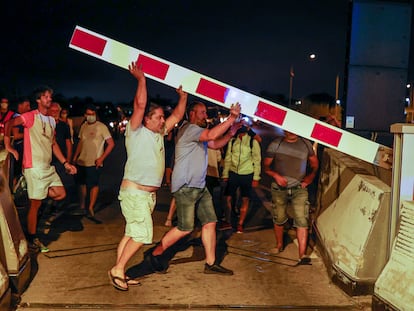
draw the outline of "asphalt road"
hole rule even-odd
[[[131,288],[126,292],[118,292],[109,283],[107,272],[116,259],[116,246],[123,234],[124,224],[117,197],[125,160],[125,151],[122,139],[118,139],[114,150],[106,161],[102,177],[95,219],[70,214],[70,208],[54,221],[46,238],[51,252],[32,254],[33,278],[28,288],[21,296],[17,310],[54,310],[69,309],[74,310],[97,309],[121,310],[125,309],[142,310],[346,310],[370,310],[371,297],[349,297],[329,279],[326,269],[317,249],[309,248],[308,252],[312,259],[312,265],[295,267],[297,259],[297,249],[294,230],[286,230],[286,250],[278,256],[269,255],[268,250],[275,245],[269,210],[269,195],[265,182],[255,193],[247,221],[245,234],[235,234],[228,230],[218,232],[222,243],[223,266],[234,270],[234,276],[203,275],[204,251],[200,243],[200,235],[197,231],[173,254],[167,274],[155,274],[144,260],[144,252],[154,245],[147,245],[133,257],[127,269],[141,280],[142,286]],[[171,196],[168,188],[162,188],[157,195],[157,205],[153,215],[154,223],[154,243],[160,240],[168,229],[164,225]],[[268,144],[273,136],[272,131],[262,130],[263,144]]]

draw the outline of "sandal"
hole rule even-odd
[[[108,272],[108,276],[110,280],[111,285],[116,289],[122,291],[128,291],[128,287],[125,287],[122,286],[116,282],[117,280],[122,282],[126,284],[128,286],[128,285],[125,279],[122,278],[117,276],[113,276],[110,270]]]
[[[136,279],[128,277],[127,275],[125,278],[125,280],[127,285],[130,286],[140,286],[142,285],[140,281]]]

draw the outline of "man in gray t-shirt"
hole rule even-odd
[[[199,219],[202,226],[203,243],[206,254],[204,273],[214,273],[224,275],[232,275],[233,271],[222,267],[215,257],[216,241],[216,224],[217,220],[211,195],[205,185],[205,181],[207,169],[207,148],[218,149],[222,147],[233,137],[240,125],[236,124],[231,126],[240,114],[240,104],[232,105],[229,118],[211,129],[206,129],[207,110],[205,105],[199,101],[191,105],[188,111],[189,120],[182,125],[178,132],[175,150],[175,160],[172,178],[172,192],[176,201],[178,225],[169,231],[153,251],[150,259],[154,270],[161,272],[166,270],[159,257],[168,248],[176,242],[193,231],[195,216]],[[228,134],[222,135],[229,129]]]
[[[283,250],[283,234],[284,224],[288,219],[286,210],[289,200],[293,209],[294,226],[297,228],[297,236],[299,248],[299,264],[307,264],[310,260],[305,257],[307,245],[308,233],[308,219],[309,213],[308,192],[306,187],[312,182],[317,172],[319,164],[311,144],[308,140],[302,138],[291,132],[285,131],[285,136],[277,138],[268,146],[264,159],[264,167],[265,173],[274,179],[271,186],[273,209],[273,217],[274,229],[276,240],[276,247],[269,251],[275,255]],[[307,168],[309,164],[310,170],[307,175]]]

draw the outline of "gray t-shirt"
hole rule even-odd
[[[183,186],[185,185],[189,187],[200,188],[204,188],[208,161],[207,154],[207,142],[200,142],[199,139],[201,134],[205,129],[195,124],[185,121],[179,130],[177,136],[175,150],[175,159],[172,177],[172,183],[171,192],[173,193],[179,190]]]
[[[296,142],[287,142],[283,140],[283,137],[279,137],[272,142],[268,147],[266,151],[266,158],[273,158],[272,166],[272,170],[283,176],[287,179],[288,183],[287,187],[293,187],[299,185],[306,174],[308,157],[315,154],[310,141],[299,137]]]

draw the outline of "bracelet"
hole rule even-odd
[[[65,161],[61,164],[64,166],[66,166],[64,165],[68,163],[68,161]]]

